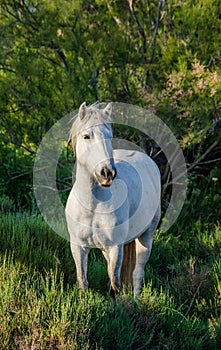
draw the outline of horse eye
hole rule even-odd
[[[83,139],[90,139],[90,135],[89,134],[85,134],[84,136],[83,134]]]

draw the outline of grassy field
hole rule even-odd
[[[51,232],[41,217],[35,214],[1,212],[0,233],[0,349],[25,349],[29,350],[42,349],[104,349],[133,349],[137,350],[146,349],[221,349],[221,229],[218,224],[206,224],[208,217],[203,217],[193,220],[194,205],[190,207],[188,202],[174,228],[165,234],[156,233],[151,257],[146,270],[145,284],[139,303],[134,303],[130,294],[121,293],[117,301],[113,302],[108,295],[106,286],[108,281],[105,262],[99,251],[91,251],[89,263],[89,280],[91,289],[80,294],[75,285],[75,268],[68,242]]]

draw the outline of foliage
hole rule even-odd
[[[206,141],[206,148],[212,143],[208,134],[220,118],[220,92],[221,86],[220,59],[220,10],[218,1],[193,2],[189,0],[182,3],[171,1],[154,1],[149,4],[144,1],[118,1],[96,0],[71,2],[58,0],[51,2],[40,0],[26,1],[2,0],[0,15],[0,101],[1,117],[0,126],[1,144],[0,155],[3,160],[1,187],[1,192],[10,196],[21,203],[31,201],[31,197],[24,189],[24,182],[31,187],[31,176],[27,174],[27,165],[32,164],[32,159],[39,143],[45,133],[54,122],[77,107],[85,100],[90,103],[98,99],[128,102],[149,108],[164,120],[180,140],[183,148],[187,150],[188,161],[193,162],[201,153],[195,153],[195,147]],[[19,165],[19,169],[13,170],[13,162]],[[15,194],[12,187],[19,188],[19,194]],[[14,174],[20,170],[19,178]],[[8,177],[12,185],[8,186]],[[210,23],[206,28],[204,23]],[[26,199],[22,196],[26,192]]]
[[[212,129],[212,121],[219,118],[219,110],[221,106],[219,98],[221,86],[221,76],[217,71],[211,72],[202,65],[198,61],[194,60],[189,70],[187,66],[187,62],[179,62],[177,70],[172,72],[168,77],[165,88],[162,92],[160,106],[165,106],[172,111],[172,115],[176,115],[179,120],[179,124],[174,122],[174,127],[176,130],[177,136],[180,140],[183,148],[197,144],[203,141],[207,136],[208,131]]]

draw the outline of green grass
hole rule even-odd
[[[99,251],[92,251],[89,261],[89,280],[91,288],[85,292],[79,292],[74,284],[76,279],[74,262],[67,242],[52,232],[40,216],[21,213],[1,213],[0,228],[0,349],[75,349],[105,349],[175,349],[221,349],[221,230],[219,225],[207,225],[197,221],[184,225],[186,211],[182,215],[172,231],[163,234],[157,231],[151,257],[146,270],[145,284],[139,303],[134,303],[130,295],[120,294],[116,303],[109,298],[106,287],[108,281],[105,262]],[[188,229],[185,233],[186,225]]]

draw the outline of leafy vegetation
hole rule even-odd
[[[0,239],[0,349],[221,349],[221,245],[220,210],[221,149],[220,144],[221,70],[220,53],[221,31],[221,9],[219,0],[186,1],[104,0],[51,1],[43,0],[1,0],[0,15]],[[40,141],[51,126],[63,116],[74,111],[85,99],[88,104],[98,100],[125,102],[141,106],[158,115],[171,129],[181,144],[188,167],[188,192],[183,210],[176,224],[167,233],[157,232],[151,257],[146,270],[145,286],[139,303],[134,304],[130,295],[121,293],[116,304],[111,301],[106,291],[107,277],[105,261],[98,251],[91,252],[89,267],[89,279],[92,290],[80,294],[73,285],[75,281],[75,270],[68,243],[52,233],[38,213],[32,187],[33,164]],[[57,185],[65,202],[71,183],[71,154],[67,160],[65,148],[57,169]],[[149,140],[135,130],[115,125],[116,137],[124,137],[148,150],[153,148]],[[158,150],[156,160],[161,168],[164,192],[163,204],[167,203],[170,191],[166,186],[170,175],[164,155]]]
[[[182,145],[188,163],[193,164],[200,159],[211,162],[211,166],[196,163],[200,168],[210,168],[220,164],[220,103],[221,77],[220,54],[220,6],[218,0],[197,2],[188,0],[183,3],[171,1],[153,1],[148,4],[143,0],[138,2],[126,0],[116,1],[99,0],[83,1],[22,1],[2,0],[0,15],[0,87],[0,103],[1,115],[0,128],[1,162],[0,167],[1,175],[0,190],[24,207],[32,200],[32,165],[39,142],[54,122],[75,109],[85,100],[90,103],[109,100],[140,105],[157,114],[172,130]]]

